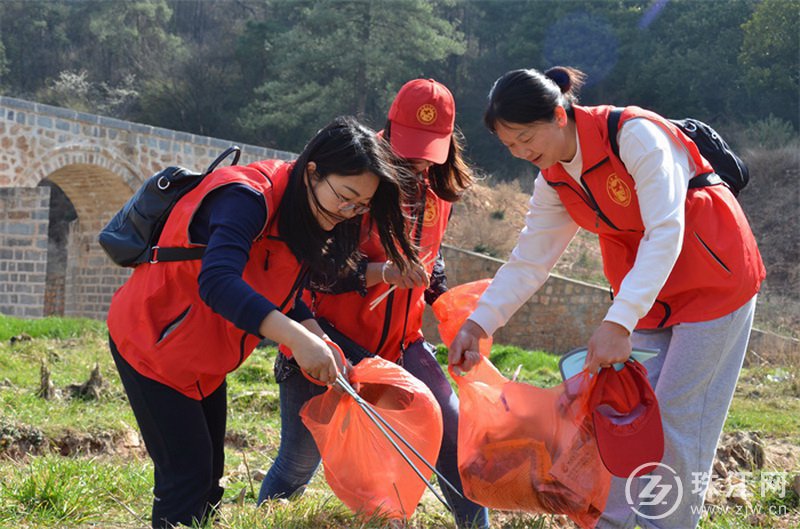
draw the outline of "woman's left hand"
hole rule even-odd
[[[609,321],[603,321],[593,334],[588,343],[588,350],[584,368],[594,375],[601,368],[609,367],[613,364],[627,361],[632,351],[632,346],[628,330],[620,325]]]
[[[429,284],[429,276],[424,266],[418,263],[410,263],[408,268],[402,273],[393,263],[387,261],[386,268],[383,273],[383,277],[387,283],[397,285],[398,288],[408,289],[422,287],[428,288]]]

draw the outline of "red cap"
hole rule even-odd
[[[662,460],[664,449],[664,437],[659,407],[655,394],[648,381],[646,369],[641,363],[631,360],[619,371],[613,368],[606,368],[601,370],[591,391],[589,403],[593,416],[593,420],[599,453],[606,468],[615,476],[628,478],[636,470],[636,477],[654,470],[656,464]]]
[[[416,79],[406,83],[399,91],[389,111],[388,118],[391,122],[391,144],[394,151],[398,156],[408,159],[424,159],[439,165],[447,161],[455,119],[455,104],[452,94],[445,86],[431,79]]]

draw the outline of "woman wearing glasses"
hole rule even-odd
[[[334,381],[340,367],[323,338],[324,334],[297,294],[309,272],[325,274],[356,263],[359,237],[359,213],[370,204],[382,247],[401,270],[408,270],[417,260],[404,228],[402,193],[410,174],[397,170],[395,157],[376,137],[374,132],[351,118],[339,118],[320,131],[309,143],[296,161],[266,160],[243,166],[224,167],[211,173],[173,208],[159,241],[161,245],[207,248],[201,260],[139,265],[114,296],[108,316],[111,351],[155,469],[155,479],[152,524],[155,529],[203,522],[221,500],[226,416],[226,373],[238,368],[263,338],[290,345],[297,363],[310,375],[328,384]]]
[[[457,468],[456,443],[458,424],[458,401],[434,355],[434,348],[424,340],[421,330],[425,303],[432,303],[447,289],[443,263],[439,250],[453,203],[472,182],[472,173],[462,158],[458,136],[454,135],[455,103],[452,95],[444,85],[429,79],[415,79],[402,86],[391,107],[383,136],[389,141],[393,150],[417,176],[415,197],[408,211],[411,220],[409,230],[423,263],[400,268],[379,242],[380,221],[373,204],[371,214],[362,220],[361,258],[355,271],[346,276],[314,274],[311,279],[313,313],[336,341],[341,334],[365,350],[399,364],[430,387],[443,412],[444,435],[437,465],[439,472],[460,490],[461,484]],[[276,364],[276,378],[280,383],[282,430],[278,455],[262,485],[259,501],[297,495],[310,480],[321,460],[312,436],[299,419],[299,410],[310,398],[324,390],[310,383],[288,366],[288,360],[279,354]],[[453,509],[458,527],[488,527],[487,509],[462,498],[454,497],[447,487],[441,489]]]

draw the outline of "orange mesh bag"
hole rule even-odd
[[[431,306],[438,323],[438,330],[443,343],[449,347],[463,323],[475,309],[479,299],[491,282],[491,279],[482,279],[452,287],[440,296]],[[480,340],[479,349],[482,356],[488,357],[491,352],[492,339]]]
[[[565,514],[581,528],[593,528],[604,508],[609,491],[611,476],[601,462],[587,405],[591,380],[585,371],[556,387],[544,389],[523,383],[509,381],[484,357],[479,364],[462,376],[450,371],[459,388],[460,410],[458,438],[458,464],[465,495],[479,504],[498,509],[559,514]]]
[[[336,496],[354,512],[368,516],[376,514],[394,518],[408,518],[413,514],[426,486],[351,396],[332,388],[323,394],[310,399],[300,412],[303,422],[313,435],[323,461],[325,478]],[[399,366],[378,357],[363,359],[353,369],[349,380],[361,397],[372,405],[379,414],[429,462],[433,463],[437,460],[443,433],[441,410],[432,393],[423,383]],[[405,451],[412,462],[429,479],[433,473],[411,451]]]

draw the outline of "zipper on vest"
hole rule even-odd
[[[671,315],[671,307],[666,303],[657,299],[656,302],[663,306],[666,315],[662,319],[657,326],[659,328],[663,328],[666,323]]]
[[[297,276],[287,297],[277,309],[282,312],[288,303],[290,301],[294,298],[299,287],[305,279],[307,269],[303,266]],[[230,371],[232,371],[240,367],[244,360],[245,356],[245,347],[248,334],[247,332],[243,332],[240,341],[240,357],[235,367]]]
[[[169,336],[184,320],[188,315],[192,307],[190,304],[184,311],[164,328],[161,333],[156,343],[157,344],[161,342]]]
[[[205,397],[201,388],[199,381],[196,381],[196,385],[198,392],[200,395],[201,399],[204,399]]]
[[[551,182],[547,182],[552,188],[561,187],[565,187],[575,193],[596,215],[595,227],[599,229],[599,221],[601,219],[613,229],[618,231],[622,231],[613,224],[602,212],[599,208],[593,196],[587,192],[589,191],[584,189],[583,193],[577,190],[569,184],[564,182]]]
[[[404,320],[403,330],[400,344],[401,356],[405,356],[404,355],[406,348],[405,343],[407,327],[408,320],[409,316],[412,297],[412,289],[409,289],[408,294],[406,306],[406,316]]]
[[[596,215],[595,227],[599,229],[599,220],[603,220],[608,226],[617,231],[622,231],[612,223],[608,217],[601,211],[584,178],[587,174],[593,171],[609,161],[609,157],[605,157],[599,162],[594,165],[581,174],[580,178],[583,194],[570,185],[564,182],[551,182],[544,180],[552,187],[565,186],[578,195],[590,209],[594,211]]]
[[[694,236],[700,243],[703,247],[711,256],[724,270],[730,274],[731,270],[725,264],[711,249],[699,235],[694,231]]]
[[[599,221],[601,220],[614,230],[621,231],[602,211],[599,207],[596,201],[587,186],[586,190],[586,194],[590,201],[589,206],[594,210],[596,214],[596,218],[595,227],[599,229]],[[581,182],[585,184],[581,176]]]
[[[387,308],[386,309],[383,328],[381,337],[378,345],[375,351],[375,354],[379,354],[380,349],[383,347],[387,338],[392,316],[393,302],[394,297],[396,290],[390,293],[386,301]],[[402,338],[401,339],[401,345],[402,343]]]
[[[423,183],[422,187],[421,200],[416,206],[416,214],[414,230],[414,242],[417,247],[421,247],[421,241],[424,221],[424,217],[427,201],[427,193],[428,185]],[[405,352],[405,343],[407,327],[410,311],[413,289],[408,289],[408,293],[405,314],[404,322],[400,345],[401,355],[401,360]]]
[[[614,230],[621,231],[620,229],[613,224],[610,220],[601,210],[596,200],[592,194],[584,178],[586,175],[609,161],[608,157],[605,158],[581,174],[580,181],[590,202],[589,204],[596,213],[596,227],[599,227],[599,220],[602,220]]]
[[[243,332],[240,341],[240,356],[238,361],[235,367],[231,371],[235,370],[243,363],[245,355],[245,348],[246,338],[248,334],[247,332]]]
[[[269,182],[270,186],[274,186],[273,182],[269,174],[268,174],[262,170],[258,167],[256,167],[256,170],[265,177],[268,182]]]
[[[295,296],[301,285],[304,281],[306,277],[308,269],[303,265],[294,282],[287,297],[283,301],[278,308],[282,312],[286,306]]]

